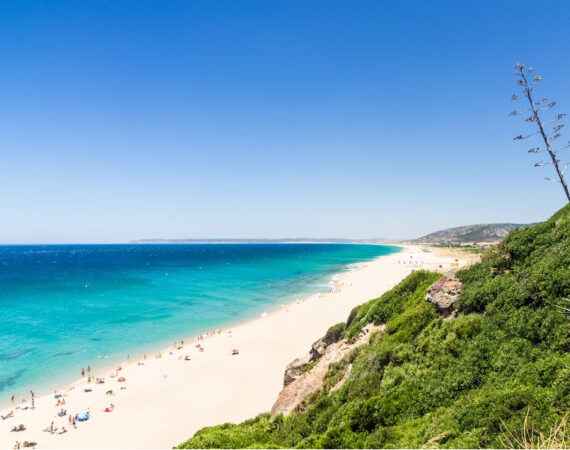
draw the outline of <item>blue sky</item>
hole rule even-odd
[[[566,1],[321,1],[7,1],[0,2],[0,243],[121,242],[139,238],[232,237],[413,237],[446,227],[485,222],[529,222],[543,220],[565,204],[560,186],[542,180],[551,174],[549,168],[532,168],[536,159],[525,152],[532,144],[512,142],[512,137],[527,129],[522,120],[506,117],[513,106],[509,99],[515,88],[511,70],[518,59],[532,64],[543,77],[538,94],[559,100],[560,110],[570,112],[570,37],[570,3]]]

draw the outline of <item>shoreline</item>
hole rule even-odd
[[[271,314],[279,310],[283,307],[302,302],[312,297],[331,293],[338,287],[339,281],[334,279],[354,271],[348,268],[355,265],[360,268],[363,264],[371,262],[388,255],[400,253],[404,246],[392,244],[375,243],[365,243],[365,245],[377,245],[389,247],[398,247],[396,251],[387,255],[380,255],[368,260],[342,264],[341,270],[330,273],[325,286],[332,287],[325,292],[321,291],[294,297],[280,304],[272,303],[263,306],[264,310],[260,313],[257,311],[252,314],[220,324],[215,330],[225,330],[243,325],[260,318],[261,314]],[[95,360],[99,362],[108,360],[91,372],[93,377],[100,377],[111,372],[119,365],[123,365],[133,359],[142,358],[144,354],[151,356],[157,353],[167,353],[172,348],[167,344],[173,342],[165,338],[152,343],[137,347],[134,352],[121,356],[117,354],[110,356],[99,357]],[[61,381],[57,380],[48,386],[47,381],[38,389],[33,389],[37,397],[50,396],[54,391],[63,392],[71,386],[77,385],[87,380],[87,376],[80,378],[69,377],[66,381],[63,376]],[[182,340],[186,343],[194,343],[198,341],[198,336],[209,337],[204,334],[214,330],[199,330],[190,335],[190,332],[186,332],[177,337],[176,341]],[[0,401],[0,412],[2,415],[15,408],[10,405],[9,394]],[[27,401],[26,406],[30,406],[29,399],[30,388],[25,389]],[[21,392],[16,392],[16,407],[20,405],[19,401]]]
[[[47,394],[37,397],[35,410],[15,410],[15,417],[0,421],[0,448],[12,448],[15,440],[37,442],[39,448],[100,448],[133,447],[158,448],[178,445],[202,427],[229,421],[241,421],[270,409],[282,386],[284,368],[291,360],[306,353],[312,342],[322,336],[330,326],[345,320],[353,307],[379,295],[394,286],[412,271],[423,268],[434,270],[452,261],[451,257],[428,253],[419,246],[401,245],[399,251],[359,263],[358,269],[339,272],[330,277],[336,287],[325,293],[318,293],[269,308],[266,313],[225,326],[222,330],[199,341],[206,350],[198,351],[195,338],[185,340],[183,349],[155,350],[163,355],[159,359],[148,353],[147,360],[132,357],[121,366],[120,376],[127,378],[122,385],[108,375],[117,365],[110,362],[108,367],[91,373],[96,377],[105,377],[106,383],[101,385],[91,383],[92,393],[81,392],[87,385],[85,377],[69,384],[57,392],[65,393],[67,415],[91,411],[91,420],[78,424],[77,430],[68,425],[67,416],[57,418],[54,395]],[[64,434],[51,434],[40,431],[49,426],[52,420],[60,431],[63,426],[69,431]],[[23,422],[27,431],[10,433],[9,428]],[[111,403],[117,406],[112,412],[102,412]],[[231,355],[232,348],[239,348],[240,355]],[[3,415],[14,408],[2,408]],[[183,360],[187,353],[191,361]],[[104,394],[112,389],[113,395]]]
[[[301,303],[316,296],[320,296],[325,294],[321,292],[316,293],[297,298],[281,305],[268,305],[267,310],[253,316],[226,323],[222,326],[213,330],[202,331],[197,335],[177,339],[176,342],[183,341],[185,346],[199,342],[206,342],[209,338],[222,333],[227,330],[244,326],[251,322],[275,313],[285,307]],[[150,360],[158,353],[166,355],[175,347],[157,343],[155,344],[149,344],[146,351],[141,354],[128,354],[126,358],[117,358],[124,360],[120,362],[111,363],[92,372],[94,379],[98,377],[108,378],[104,375],[113,372],[118,365],[122,367],[135,360],[139,360],[146,355]],[[70,386],[85,385],[87,382],[87,376],[67,383],[63,383],[53,391],[62,392],[68,390]],[[334,277],[340,277],[334,283],[335,287],[339,284],[340,280],[345,273],[351,272],[349,269],[341,272],[337,272],[332,275],[329,284],[333,282]],[[346,266],[357,264],[362,265],[388,255],[382,255],[371,260],[358,263],[348,263]],[[51,396],[51,393],[41,391],[38,396]],[[3,414],[6,408],[11,409],[4,405],[0,406]],[[220,331],[220,333],[214,334],[208,334],[214,331]],[[326,293],[332,293],[332,290]]]
[[[122,364],[130,358],[136,358],[145,354],[150,355],[160,352],[165,352],[172,340],[164,337],[151,343],[140,344],[130,352],[109,352],[109,355],[99,356],[88,361],[92,366],[96,366],[96,370],[92,367],[92,375],[99,375],[112,371],[118,364]],[[0,401],[0,413],[4,414],[14,408],[10,405],[10,395],[16,394],[16,406],[20,405],[19,401],[22,391],[28,400],[27,406],[29,406],[30,388],[35,392],[36,397],[50,395],[55,391],[62,391],[73,385],[80,383],[84,378],[69,376],[69,371],[56,377],[52,377],[53,381],[41,381],[35,385],[24,388],[19,388],[13,393],[8,388]],[[218,324],[215,329],[226,329],[238,326],[258,318],[260,314],[274,312],[281,308],[283,304],[269,303],[260,307],[260,311],[251,310],[242,317]],[[334,278],[350,271],[348,268],[353,265],[361,265],[386,255],[380,255],[368,260],[347,263],[340,265],[339,270],[330,273],[315,284],[323,289],[334,285]],[[194,342],[197,336],[212,330],[201,329],[193,331],[186,331],[175,337],[177,341]],[[285,305],[304,300],[314,295],[322,295],[323,291],[291,295],[291,298],[285,300]],[[399,253],[403,247],[393,244],[373,243],[365,243],[365,245],[378,245],[386,247],[395,247],[399,249],[392,253]],[[74,369],[79,372],[81,363]]]

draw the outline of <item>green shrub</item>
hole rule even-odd
[[[337,324],[330,327],[323,338],[323,341],[328,345],[338,342],[342,337],[347,323],[342,322]]]

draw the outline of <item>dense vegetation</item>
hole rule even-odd
[[[570,296],[570,206],[566,206],[548,221],[535,226],[516,229],[500,244],[486,251],[480,263],[458,273],[464,284],[458,307],[459,317],[445,322],[437,313],[434,306],[424,300],[426,289],[439,275],[417,271],[386,294],[353,310],[345,323],[333,326],[327,335],[330,341],[353,336],[367,323],[386,323],[386,331],[372,336],[369,344],[359,348],[346,359],[329,367],[324,389],[304,402],[297,411],[286,417],[263,414],[238,425],[226,424],[200,430],[181,448],[306,447],[342,448],[387,447],[504,447],[519,441],[527,413],[527,425],[533,432],[529,439],[548,433],[568,413],[570,402],[570,320],[557,305]],[[352,366],[349,378],[341,389],[329,393],[329,389],[342,377],[350,362]]]

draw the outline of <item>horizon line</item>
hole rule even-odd
[[[147,244],[182,244],[186,243],[190,244],[195,243],[211,244],[228,243],[321,243],[355,243],[378,242],[389,242],[404,241],[400,239],[374,238],[306,238],[301,238],[180,238],[176,239],[160,238],[149,238],[126,241],[106,242],[40,242],[32,243],[28,242],[14,243],[0,243],[0,246],[17,246],[66,245],[119,245],[138,244],[142,245]]]

